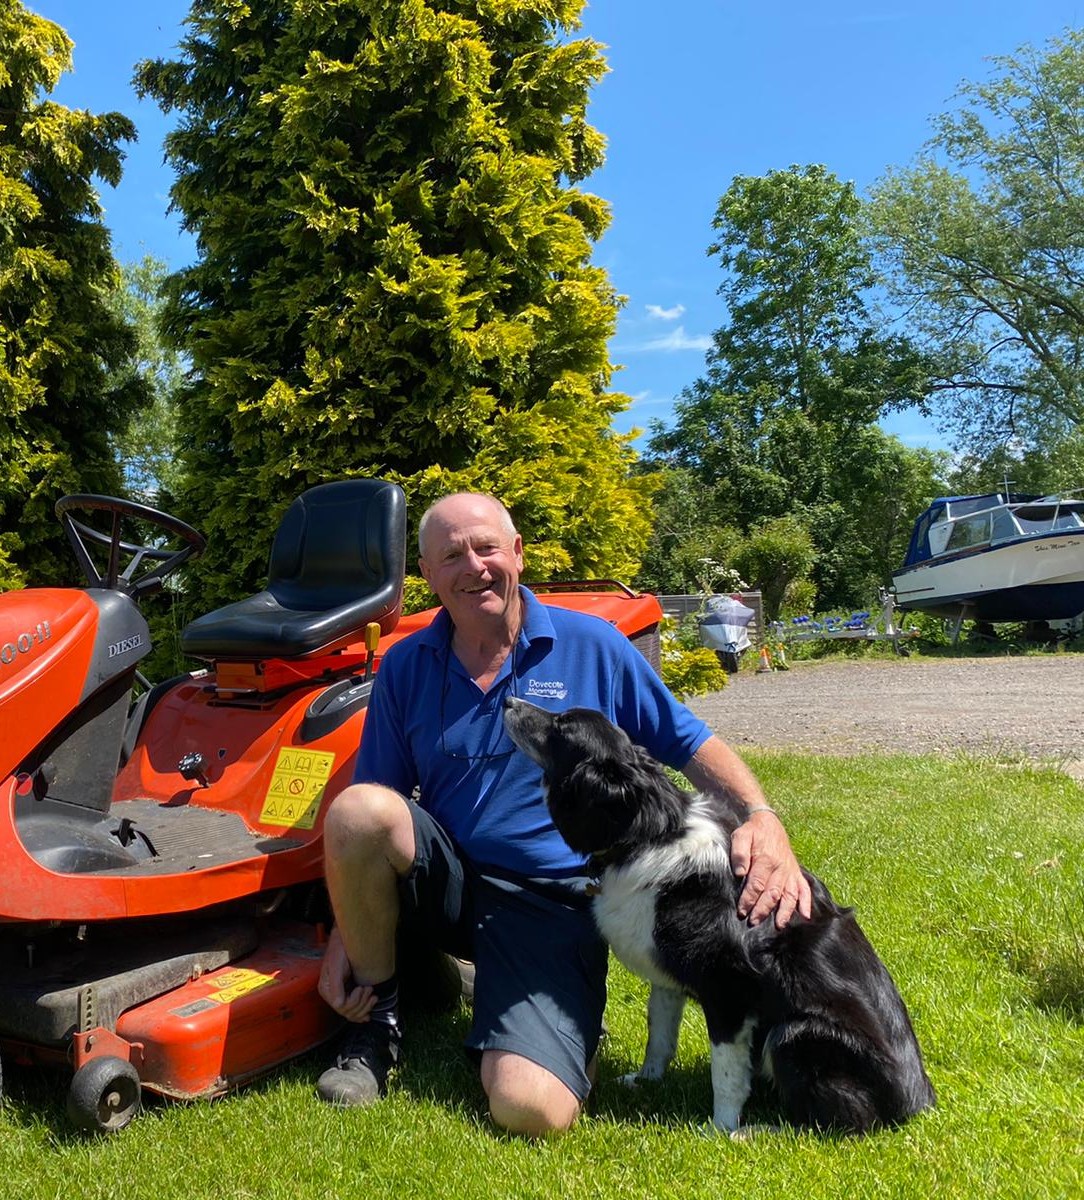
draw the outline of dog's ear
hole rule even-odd
[[[568,779],[569,789],[587,793],[595,803],[599,800],[612,801],[625,799],[627,792],[627,765],[615,759],[585,758],[574,767]]]
[[[631,761],[625,766],[625,785],[636,799],[633,805],[634,818],[629,836],[636,841],[655,841],[675,836],[683,826],[688,796],[670,780],[661,764],[643,747],[633,744]]]
[[[619,764],[613,760],[587,758],[581,760],[557,783],[552,783],[548,789],[547,802],[556,827],[567,843],[580,854],[591,855],[609,848],[622,841],[635,818],[635,798],[631,796]]]

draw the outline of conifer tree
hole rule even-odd
[[[27,11],[17,0],[0,0],[0,462],[0,588],[69,579],[73,570],[52,507],[64,492],[121,490],[122,481],[109,438],[147,398],[146,385],[136,374],[116,374],[134,350],[134,334],[110,304],[110,294],[120,278],[94,186],[95,177],[115,185],[121,175],[122,143],[136,136],[131,122],[117,112],[100,115],[70,110],[47,99],[62,73],[72,67],[72,42],[59,26]]]
[[[606,205],[575,185],[602,162],[603,138],[584,119],[589,90],[605,69],[597,44],[573,37],[583,0],[194,0],[177,60],[143,63],[137,86],[182,119],[166,148],[178,176],[171,197],[198,242],[198,261],[169,283],[168,329],[194,363],[194,381],[180,403],[187,513],[213,537],[202,567],[207,600],[225,600],[258,585],[272,531],[289,501],[308,485],[354,475],[376,475],[403,483],[415,520],[429,500],[452,488],[493,489],[510,506],[532,548],[528,568],[537,576],[558,572],[631,574],[647,537],[647,484],[629,478],[631,447],[610,425],[628,398],[611,393],[607,341],[614,327],[619,298],[589,254],[609,221]]]

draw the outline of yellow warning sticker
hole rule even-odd
[[[243,968],[238,968],[223,973],[209,980],[210,984],[219,989],[207,995],[206,999],[221,1004],[229,1004],[241,996],[276,982],[274,976]]]
[[[333,753],[303,750],[295,748],[282,748],[280,752],[259,818],[262,824],[293,828],[312,829],[319,811],[325,788],[331,775],[335,757]]]

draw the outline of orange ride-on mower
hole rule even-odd
[[[217,1095],[311,1049],[337,1033],[341,1022],[315,991],[324,940],[321,833],[326,802],[349,782],[375,672],[387,645],[430,622],[435,609],[400,619],[407,532],[404,495],[395,484],[359,479],[316,486],[292,502],[274,538],[266,590],[194,620],[182,631],[182,649],[208,666],[133,694],[151,637],[137,602],[205,546],[201,534],[173,517],[130,501],[86,495],[62,498],[56,509],[88,581],[82,589],[32,589],[0,595],[0,1050],[9,1062],[55,1064],[72,1071],[67,1106],[72,1121],[84,1130],[117,1131],[138,1113],[142,1089],[181,1100]],[[609,618],[651,656],[657,655],[659,603],[609,583],[554,585],[539,598]]]

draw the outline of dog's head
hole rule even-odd
[[[510,696],[504,702],[504,725],[513,742],[542,768],[546,790],[546,799],[555,827],[572,849],[586,856],[621,857],[620,852],[671,834],[682,818],[678,794],[657,763],[600,712],[579,708],[553,713]]]

